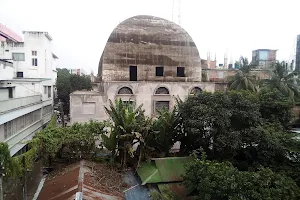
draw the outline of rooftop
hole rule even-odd
[[[23,41],[21,36],[20,36],[16,33],[14,32],[4,25],[0,23],[0,37],[1,37],[5,38],[14,42],[21,42]]]
[[[54,172],[49,174],[38,196],[37,200],[42,200],[49,199],[50,196],[52,200],[56,200],[75,199],[76,192],[82,192],[83,199],[90,200],[120,200],[123,196],[122,191],[127,188],[123,183],[123,179],[121,174],[115,171],[111,171],[111,169],[107,167],[103,164],[98,164],[91,162],[86,161],[82,161],[79,163],[73,164]],[[115,180],[110,180],[112,178]]]
[[[32,34],[45,34],[46,37],[51,41],[52,41],[52,37],[51,36],[48,32],[38,31],[23,31],[23,34],[27,33]]]

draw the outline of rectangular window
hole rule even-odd
[[[155,101],[155,112],[156,114],[157,110],[161,110],[164,106],[168,111],[169,109],[169,101]]]
[[[129,70],[130,74],[130,81],[137,81],[137,66],[130,66]]]
[[[51,86],[48,86],[48,98],[52,97],[51,96]]]
[[[12,57],[13,61],[25,61],[25,54],[23,53],[12,53]]]
[[[37,56],[37,51],[32,51],[32,56]]]
[[[185,77],[185,71],[184,73],[185,69],[184,67],[177,67],[177,77]]]
[[[37,58],[32,58],[32,66],[38,66],[38,63]]]
[[[47,94],[47,86],[44,86],[44,94]]]
[[[156,67],[156,76],[163,76],[164,74],[164,67]]]
[[[13,98],[13,88],[8,88],[8,94],[9,98]]]
[[[23,78],[23,72],[17,72],[17,77],[19,78]]]

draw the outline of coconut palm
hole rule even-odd
[[[244,90],[257,91],[257,89],[254,84],[254,78],[250,76],[250,71],[253,66],[250,64],[249,63],[247,58],[241,57],[240,60],[240,68],[236,74],[234,76],[230,77],[229,78],[229,90]]]
[[[295,72],[289,73],[286,69],[286,63],[284,62],[276,62],[273,71],[271,71],[271,79],[263,81],[263,86],[269,89],[273,89],[275,88],[279,90],[284,95],[289,97],[294,100],[294,96],[300,97],[299,96],[299,86],[300,80],[298,77],[298,73],[294,71]]]

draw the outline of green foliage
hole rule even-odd
[[[277,61],[274,67],[274,69],[271,73],[272,76],[270,80],[264,80],[263,82],[263,86],[267,88],[272,90],[276,88],[278,90],[285,96],[290,98],[293,102],[295,96],[298,97],[300,96],[299,86],[300,80],[297,76],[297,72],[288,73],[286,69],[286,63],[284,62],[279,62]]]
[[[45,160],[48,165],[51,160],[57,156],[62,156],[66,155],[67,158],[78,159],[85,156],[95,152],[95,141],[98,136],[99,139],[104,132],[105,125],[103,123],[91,121],[83,124],[78,124],[76,123],[69,127],[56,127],[51,125],[37,134],[34,138],[37,144],[36,145],[40,154]]]
[[[10,156],[10,152],[8,146],[8,144],[6,143],[1,142],[0,145],[0,168],[2,168],[2,170],[0,170],[1,175],[3,175],[6,177],[14,177],[18,175],[21,171],[21,167],[20,167],[19,163],[18,163]]]
[[[177,116],[177,107],[176,107],[171,111],[170,111],[164,108],[158,111],[159,114],[157,118],[153,123],[153,132],[150,142],[149,140],[150,146],[155,146],[155,148],[157,152],[166,156],[168,155],[169,151],[174,144],[175,138],[181,131],[180,122],[180,118],[178,114]]]
[[[283,175],[272,172],[270,169],[264,168],[259,169],[257,172],[239,171],[235,168],[234,168],[230,162],[221,162],[202,160],[197,160],[187,168],[186,174],[184,177],[184,184],[188,187],[194,187],[197,192],[198,199],[204,199],[211,200],[209,199],[225,200],[230,199],[234,200],[243,199],[259,200],[272,199],[276,200],[287,199],[300,199],[300,190],[296,183],[290,178]]]
[[[231,91],[226,94],[222,93],[204,93],[199,96],[189,97],[185,102],[181,102],[179,106],[179,113],[182,118],[182,123],[184,131],[176,137],[181,141],[181,150],[184,156],[201,149],[205,152],[210,160],[229,161],[240,170],[246,171],[251,170],[258,170],[261,166],[271,168],[273,171],[283,173],[292,178],[300,185],[300,172],[299,168],[300,164],[300,141],[295,139],[295,135],[286,130],[288,124],[292,117],[291,112],[292,104],[290,99],[282,95],[278,90],[271,91],[263,89],[260,93],[243,92]]]
[[[181,151],[186,155],[196,149],[203,148],[209,157],[228,159],[232,158],[246,141],[247,137],[260,122],[259,104],[257,96],[253,93],[244,91],[242,92],[238,92],[232,91],[227,94],[221,93],[203,93],[202,95],[189,97],[187,100],[179,105],[179,113],[182,118],[183,125],[185,132],[178,135],[178,138],[181,142]]]
[[[89,76],[81,76],[68,73],[70,72],[66,69],[58,69],[57,76],[57,81],[56,83],[58,98],[62,100],[65,104],[64,109],[65,109],[65,113],[69,113],[69,94],[77,90],[84,90],[82,89],[91,90],[92,88],[91,81]]]
[[[112,137],[110,140],[110,142],[117,145],[116,148],[110,146],[110,149],[118,149],[122,165],[124,168],[127,164],[128,158],[127,160],[128,154],[130,157],[134,157],[133,148],[133,144],[139,143],[139,147],[138,158],[139,156],[138,166],[142,156],[150,149],[147,142],[151,136],[150,134],[151,128],[151,119],[147,118],[144,114],[144,110],[142,109],[142,105],[136,107],[135,103],[124,102],[120,99],[115,101],[115,105],[111,100],[109,108],[105,107],[105,109],[110,118],[111,122],[111,126],[112,134],[115,135],[116,143]],[[117,154],[117,152],[113,150],[113,156]],[[105,135],[104,138],[107,139]]]
[[[291,121],[293,118],[292,111],[293,103],[291,99],[283,95],[280,91],[275,88],[271,90],[265,88],[259,92],[260,110],[262,117],[266,122],[271,122],[280,123],[283,127],[287,128],[287,126]]]
[[[239,63],[240,68],[238,72],[232,77],[229,77],[229,90],[247,90],[255,92],[257,89],[255,86],[255,79],[250,75],[250,71],[253,66],[250,64],[249,63],[247,58],[241,57],[240,60],[240,65]]]
[[[151,199],[154,200],[178,200],[183,199],[179,197],[172,192],[173,191],[167,190],[166,189],[161,192],[161,193],[157,190],[152,190],[150,193]]]

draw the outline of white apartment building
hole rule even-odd
[[[53,105],[55,89],[54,87],[57,75],[56,69],[57,65],[56,61],[58,58],[52,51],[52,37],[46,32],[40,32],[24,31],[24,42],[18,42],[7,39],[1,42],[0,51],[0,142],[7,142],[12,156],[26,151],[26,141],[28,141],[50,121],[53,111]]]

